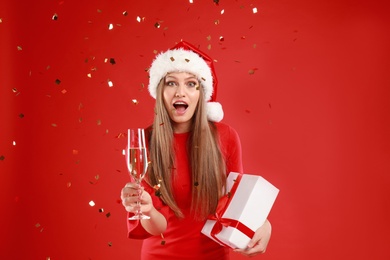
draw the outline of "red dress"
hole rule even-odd
[[[220,245],[201,233],[205,221],[196,221],[192,218],[190,213],[191,195],[191,189],[192,183],[190,169],[188,162],[188,157],[186,151],[186,144],[190,133],[174,134],[174,139],[176,155],[176,168],[178,176],[174,184],[174,190],[176,202],[181,209],[185,217],[182,219],[177,218],[171,209],[161,201],[154,193],[152,187],[144,187],[151,194],[155,208],[161,212],[167,220],[167,229],[164,233],[165,244],[162,246],[162,236],[153,236],[144,230],[138,221],[132,220],[128,221],[128,234],[129,238],[140,239],[144,239],[141,251],[141,259],[148,260],[159,259],[168,259],[173,260],[178,259],[201,259],[224,260],[229,259],[229,249]],[[220,139],[221,149],[226,161],[227,173],[232,172],[243,173],[241,144],[237,132],[229,126],[221,123],[216,123]]]

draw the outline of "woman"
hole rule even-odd
[[[141,253],[142,259],[229,259],[229,249],[220,245],[201,233],[202,228],[207,217],[215,212],[219,198],[223,195],[226,177],[229,172],[243,172],[240,140],[236,130],[218,121],[224,117],[221,105],[215,101],[217,81],[214,71],[212,60],[193,46],[185,42],[180,42],[174,48],[158,55],[150,68],[149,93],[156,99],[155,118],[152,127],[148,128],[149,151],[151,162],[141,197],[141,209],[143,213],[150,216],[149,220],[128,221],[129,238],[144,239]],[[271,225],[267,220],[256,232],[246,249],[235,249],[234,251],[249,256],[264,253],[271,235]],[[122,190],[121,195],[122,203],[131,216],[136,211],[137,191],[139,187],[133,183],[128,183]]]

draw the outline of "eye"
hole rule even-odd
[[[187,81],[187,86],[191,88],[194,88],[198,86],[198,82],[194,81],[189,81],[188,83]]]
[[[172,81],[166,81],[165,84],[165,86],[171,86],[172,87],[177,85],[176,82]]]

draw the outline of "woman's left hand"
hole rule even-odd
[[[260,254],[265,253],[267,246],[271,236],[271,225],[270,223],[267,219],[262,226],[256,230],[256,231],[253,237],[249,243],[246,249],[234,249],[234,252],[237,252],[249,257],[251,257]]]

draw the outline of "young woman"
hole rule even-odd
[[[240,140],[236,131],[228,125],[219,122],[223,117],[222,107],[215,100],[217,82],[212,61],[208,56],[186,42],[181,42],[173,48],[157,56],[150,69],[149,92],[156,99],[154,123],[147,130],[150,164],[141,197],[141,209],[144,214],[149,215],[150,219],[137,221],[127,220],[129,238],[144,239],[141,254],[142,259],[229,259],[229,249],[220,245],[201,233],[202,228],[207,217],[215,212],[219,199],[223,195],[228,172],[243,172]],[[271,235],[271,225],[267,220],[256,232],[246,249],[235,249],[234,251],[249,256],[264,253]],[[129,216],[136,212],[137,191],[139,187],[133,183],[128,183],[121,191],[122,202]]]

